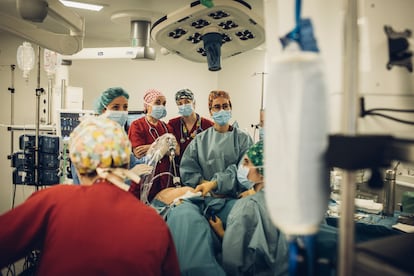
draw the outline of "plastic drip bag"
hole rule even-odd
[[[23,76],[27,81],[30,72],[34,67],[35,59],[35,55],[34,50],[32,46],[29,42],[23,42],[23,44],[18,47],[17,54],[17,62],[19,69],[23,71]]]
[[[278,60],[273,60],[270,64],[266,99],[265,142],[266,201],[272,219],[275,225],[288,235],[308,235],[316,233],[328,207],[329,197],[329,171],[325,164],[324,155],[328,145],[327,98],[324,81],[322,62],[318,54],[311,52],[284,52]]]
[[[58,54],[55,52],[48,49],[44,49],[44,69],[46,72],[49,79],[53,78],[54,74],[55,75],[57,67],[60,62],[58,59]]]

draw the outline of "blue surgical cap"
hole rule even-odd
[[[126,98],[127,99],[129,99],[129,95],[123,88],[119,87],[111,87],[113,88],[108,88],[106,91],[102,92],[101,96],[95,101],[95,110],[98,114],[102,114],[104,109],[116,98],[122,96]]]

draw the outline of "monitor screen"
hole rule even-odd
[[[61,109],[63,110],[57,110],[57,135],[61,137],[64,140],[68,140],[70,135],[70,134],[76,126],[80,123],[81,119],[85,116],[90,116],[94,115],[94,111],[92,110],[67,110]]]
[[[146,115],[145,114],[144,111],[128,111],[128,117],[126,125],[126,129],[129,129],[130,126],[133,121],[142,117]]]

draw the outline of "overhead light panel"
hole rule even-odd
[[[104,7],[101,5],[87,3],[84,3],[80,2],[63,0],[59,0],[62,4],[68,7],[70,7],[82,9],[97,11],[99,11]]]

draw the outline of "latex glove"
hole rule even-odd
[[[196,192],[201,192],[202,194],[202,196],[206,196],[206,194],[213,190],[217,188],[218,184],[217,185],[217,181],[213,180],[215,181],[210,181],[204,182],[196,186],[195,191]]]
[[[256,193],[256,192],[253,188],[248,190],[247,190],[239,194],[238,197],[239,198],[248,197],[246,196],[252,195]]]
[[[224,229],[223,224],[221,220],[218,216],[214,216],[209,219],[209,222],[215,233],[221,238],[223,238],[225,230]]]
[[[148,151],[147,155],[151,155],[155,153],[159,154],[159,156],[169,155],[171,151],[175,151],[177,146],[177,142],[175,137],[173,134],[169,133],[165,133],[156,139],[151,145],[148,150]]]
[[[150,174],[152,172],[153,168],[154,167],[146,164],[137,164],[139,165],[135,165],[132,169],[129,170],[136,174],[140,176]]]

